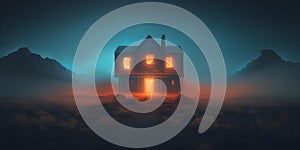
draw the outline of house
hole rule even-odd
[[[162,35],[161,39],[161,43],[159,45],[149,34],[144,41],[142,41],[140,45],[136,46],[118,46],[115,52],[115,77],[117,78],[119,94],[120,93],[126,92],[126,87],[129,87],[130,92],[134,95],[148,96],[152,95],[161,94],[162,88],[160,84],[154,85],[154,79],[159,79],[165,84],[167,91],[167,95],[176,95],[180,94],[181,88],[180,81],[183,77],[183,52],[180,46],[167,46],[165,42],[165,35]],[[143,60],[134,65],[132,63],[136,60]],[[127,73],[127,79],[125,76]],[[129,82],[128,79],[128,74],[129,76]]]

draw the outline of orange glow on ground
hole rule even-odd
[[[242,100],[243,98],[247,98],[253,96],[259,95],[259,87],[252,85],[248,83],[234,83],[236,84],[229,83],[226,91],[226,95],[224,103],[229,104],[234,104],[241,103],[237,100]],[[196,90],[197,84],[194,82],[187,80],[183,80],[183,84],[187,87],[182,89],[182,95],[194,99],[200,99],[199,104],[203,105],[207,103],[211,95],[211,88],[210,84],[202,84],[197,86],[200,86],[199,92],[200,90],[200,95],[194,95],[191,89]],[[112,89],[112,85],[108,81],[104,82],[97,83],[97,93],[93,93],[93,91],[80,91],[80,95],[87,98],[96,96],[101,96],[101,101],[103,98],[105,102],[109,102],[113,101],[114,95],[119,94],[123,95],[127,98],[131,99],[131,96],[124,93],[114,93]],[[154,78],[149,77],[144,80],[144,90],[139,93],[131,93],[133,97],[137,100],[147,100],[153,97],[160,97],[164,95],[164,93],[159,93],[159,91],[155,91],[155,87],[151,84],[154,83]],[[71,103],[75,101],[73,101],[73,92],[72,87],[61,87],[58,93],[55,90],[55,94],[51,94],[43,95],[48,99],[57,99],[59,103],[67,102]],[[175,99],[179,94],[170,94],[166,93],[165,97],[169,100]]]
[[[154,55],[150,54],[146,55],[146,64],[154,64]]]

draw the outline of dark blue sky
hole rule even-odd
[[[272,48],[286,59],[293,61],[300,61],[300,28],[300,6],[294,1],[277,2],[272,0],[262,2],[258,0],[257,1],[241,2],[237,0],[229,2],[219,1],[195,1],[172,0],[163,2],[174,4],[190,11],[199,17],[208,27],[214,35],[222,50],[229,74],[239,69],[252,59],[259,55],[260,50],[264,48]],[[137,2],[143,2],[134,0],[128,1],[123,0],[87,1],[41,1],[26,1],[8,0],[0,2],[0,17],[1,21],[0,28],[0,56],[4,56],[22,46],[27,46],[34,52],[38,53],[45,57],[50,57],[56,59],[68,68],[71,68],[74,55],[81,38],[88,28],[98,19],[105,14],[124,5]]]

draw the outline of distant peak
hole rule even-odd
[[[31,53],[29,49],[26,47],[22,47],[18,49],[18,52],[22,52]]]
[[[149,35],[145,38],[147,39],[151,39],[153,38]]]
[[[23,48],[19,48],[17,52],[18,53],[27,54],[31,54],[30,50],[26,47],[21,47]]]
[[[276,64],[283,64],[281,63],[285,62],[274,50],[268,49],[264,49],[262,50],[261,51],[261,55],[255,59],[253,60],[244,67],[241,71],[241,72],[246,73],[248,73],[259,70],[266,67],[272,66]]]
[[[263,49],[261,52],[261,57],[266,58],[273,60],[281,60],[281,58],[274,50],[268,49]]]

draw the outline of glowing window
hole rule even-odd
[[[171,83],[174,87],[175,85],[175,81],[173,80],[171,80]]]
[[[165,60],[166,64],[166,68],[172,68],[173,66],[173,58],[171,57],[166,57]]]
[[[129,57],[124,57],[123,60],[123,66],[125,70],[129,70],[130,68],[131,58]]]
[[[146,64],[154,64],[154,55],[150,54],[148,55],[146,55]]]

